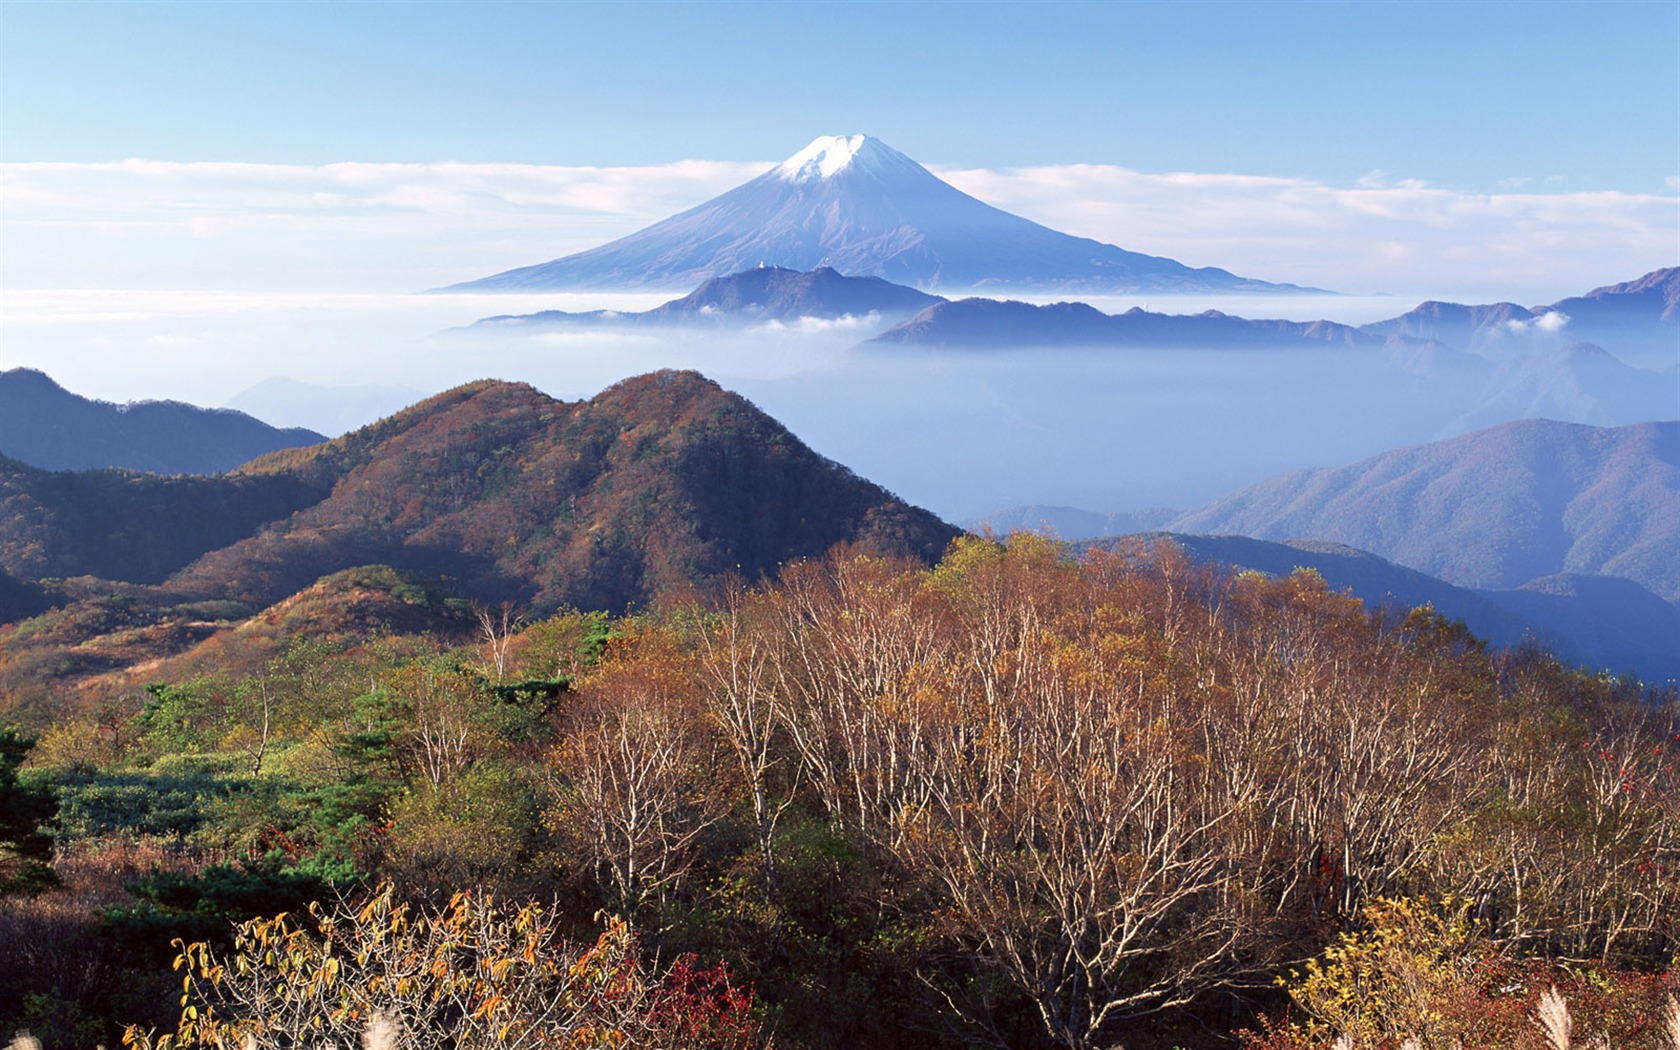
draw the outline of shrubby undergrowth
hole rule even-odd
[[[402,994],[537,1030],[580,1002],[578,960],[617,952],[610,1028],[639,1046],[922,1047],[1262,1047],[1541,1046],[1540,997],[1556,986],[1585,1032],[1627,1047],[1662,1047],[1680,902],[1680,724],[1673,695],[1564,667],[1540,650],[1495,653],[1428,610],[1374,616],[1308,572],[1276,580],[1194,567],[1168,547],[1069,558],[1055,544],[1019,537],[959,540],[936,567],[843,552],[786,567],[774,585],[733,585],[630,618],[567,613],[527,625],[508,608],[480,615],[481,645],[449,648],[408,636],[304,640],[238,671],[154,685],[126,716],[66,714],[43,732],[33,763],[59,790],[58,890],[6,902],[0,918],[31,962],[0,962],[0,981],[27,992],[0,1025],[30,1025],[53,1046],[87,1046],[133,1023],[135,1045],[210,1045],[209,1010],[233,1029],[320,1016],[350,1046],[377,1013],[429,1032],[370,976],[349,980],[371,937],[400,928],[418,958],[450,942],[443,968],[419,966]],[[448,941],[452,929],[520,930],[542,928],[536,942]],[[307,1008],[276,991],[283,970],[323,995]],[[665,1011],[727,1018],[720,1028],[661,1026]],[[547,976],[504,993],[494,969],[508,970]]]

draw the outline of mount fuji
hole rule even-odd
[[[825,265],[849,276],[870,276],[925,289],[1066,292],[1300,292],[1308,289],[1244,278],[1219,268],[1191,268],[1171,259],[1132,252],[1088,238],[1067,235],[993,207],[950,186],[904,154],[867,135],[822,137],[766,173],[690,210],[594,249],[451,286],[442,291],[686,290],[703,281],[763,265],[806,271]]]

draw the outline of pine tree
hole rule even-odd
[[[58,880],[51,867],[52,838],[41,829],[56,817],[58,806],[56,795],[49,786],[20,782],[19,769],[35,741],[14,728],[0,729],[0,895],[37,892],[55,884]]]

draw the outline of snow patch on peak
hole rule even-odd
[[[776,171],[782,179],[792,182],[804,182],[831,177],[848,167],[870,139],[865,135],[859,134],[851,136],[824,136],[816,138],[806,147],[782,163]]]

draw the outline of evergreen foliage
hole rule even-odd
[[[51,867],[52,839],[47,829],[56,816],[58,803],[52,788],[38,779],[20,776],[20,768],[35,742],[15,727],[0,729],[0,895],[38,892],[55,884],[58,880]]]

